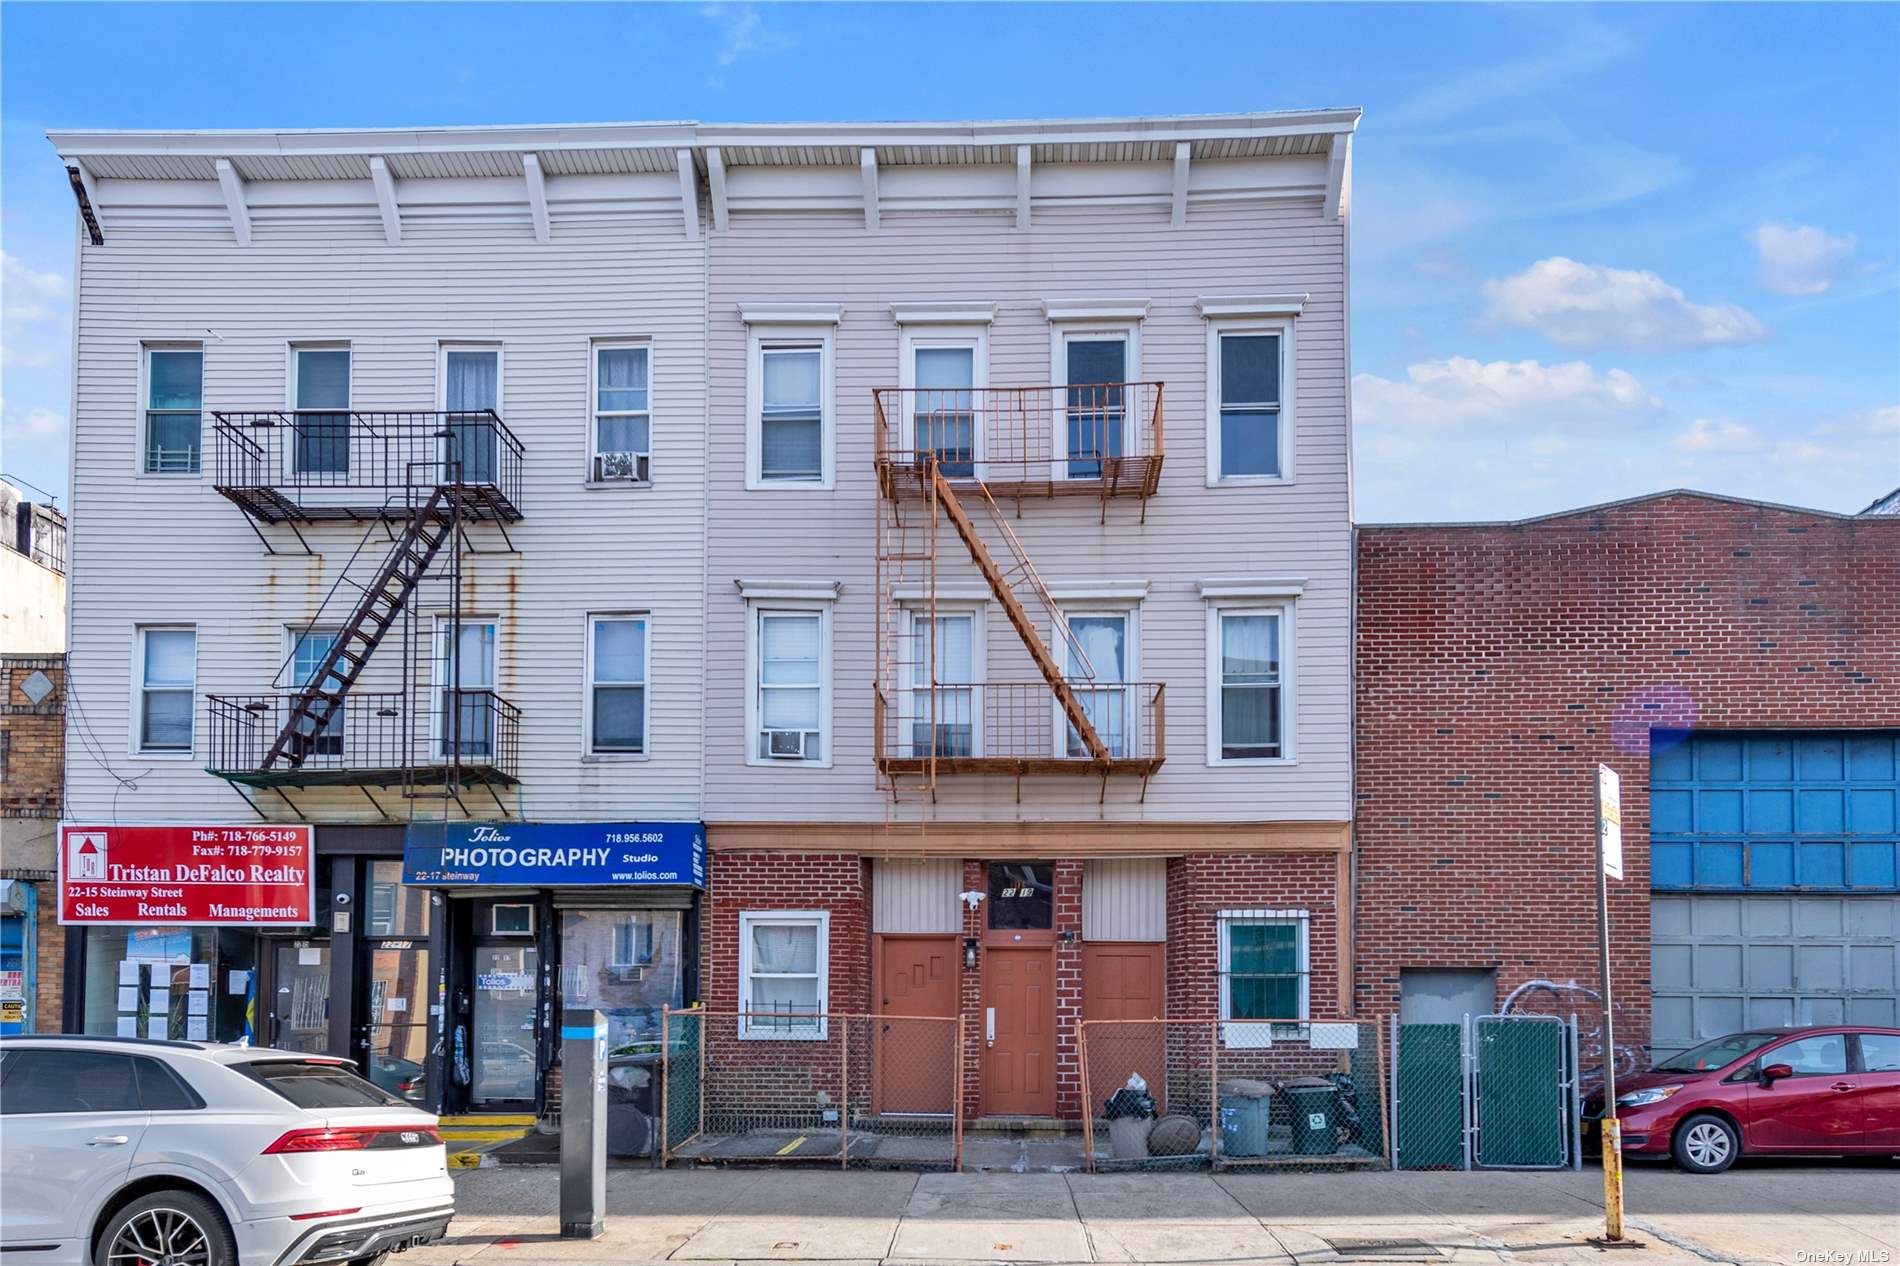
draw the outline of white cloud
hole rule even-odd
[[[1567,423],[1643,418],[1658,412],[1663,404],[1626,371],[1613,368],[1602,374],[1582,361],[1547,366],[1534,360],[1481,362],[1469,358],[1456,357],[1410,365],[1404,380],[1391,380],[1367,372],[1354,377],[1355,421],[1370,428],[1506,428],[1525,433]]]
[[[704,4],[700,10],[701,16],[713,21],[721,28],[722,42],[715,58],[721,67],[728,67],[749,55],[765,55],[784,51],[794,46],[795,41],[786,33],[768,28],[761,13],[753,5],[730,3]]]
[[[1755,316],[1733,304],[1699,304],[1689,301],[1681,290],[1651,272],[1591,265],[1558,256],[1540,260],[1514,276],[1484,284],[1490,317],[1511,325],[1536,330],[1560,345],[1580,350],[1608,348],[1655,352],[1753,342],[1766,336],[1767,330]]]
[[[1708,452],[1739,453],[1758,452],[1765,446],[1762,438],[1753,428],[1743,423],[1727,419],[1699,418],[1685,431],[1672,438],[1670,443],[1673,448],[1686,453],[1704,453]]]
[[[1750,235],[1759,256],[1758,283],[1765,289],[1785,295],[1816,295],[1828,290],[1857,248],[1857,240],[1853,235],[1835,236],[1816,226],[1763,222]]]
[[[35,408],[28,411],[24,421],[25,428],[30,432],[43,435],[57,433],[63,431],[65,424],[65,418],[63,414],[44,408]]]
[[[66,277],[56,272],[35,270],[10,254],[0,251],[0,311],[9,325],[20,325],[45,320],[59,314],[59,301],[64,299],[68,287]]]

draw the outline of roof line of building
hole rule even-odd
[[[1355,527],[1361,530],[1407,530],[1453,528],[1502,528],[1526,526],[1562,519],[1582,516],[1672,497],[1691,497],[1712,502],[1840,520],[1854,520],[1861,517],[1855,514],[1772,502],[1679,487],[1517,519],[1357,523]]]

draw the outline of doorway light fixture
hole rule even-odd
[[[977,965],[977,947],[978,943],[976,938],[972,937],[964,939],[963,946],[963,964],[966,970],[974,970]]]

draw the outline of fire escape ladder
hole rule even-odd
[[[380,643],[403,612],[445,542],[457,531],[451,498],[456,494],[446,486],[436,486],[414,512],[327,653],[300,690],[288,712],[286,722],[260,766],[267,771],[282,760],[292,768],[300,767],[334,718]]]
[[[1106,767],[1112,756],[1051,651],[1038,632],[1003,569],[999,567],[959,499],[951,481],[945,478],[936,462],[931,465],[931,481],[939,503],[1045,679],[1069,723],[1094,761]],[[976,488],[1016,558],[1010,572],[1025,582],[1049,612],[1059,635],[1070,644],[1079,661],[1087,662],[1075,644],[1059,611],[1003,514],[980,482]]]

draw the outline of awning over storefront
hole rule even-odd
[[[514,823],[413,823],[405,834],[404,883],[434,887],[483,886],[515,887],[638,886],[670,885],[704,888],[706,877],[704,825],[691,822]]]

